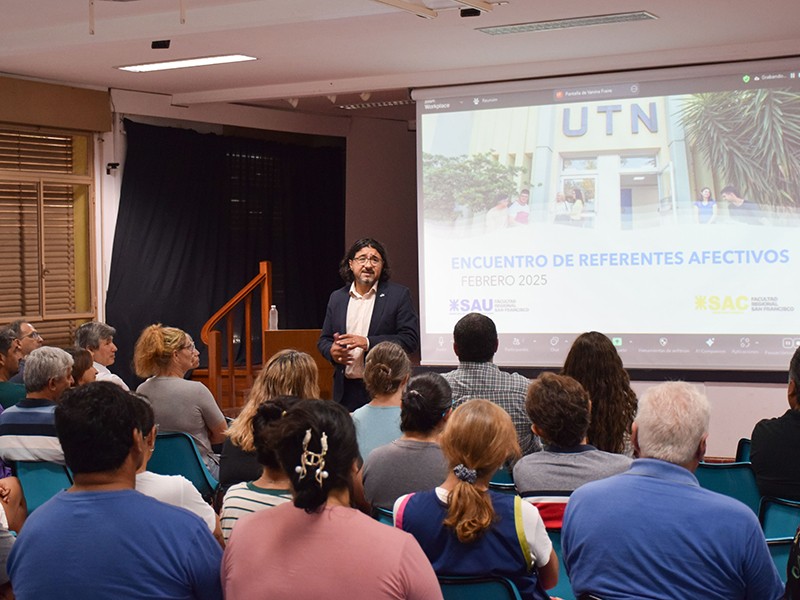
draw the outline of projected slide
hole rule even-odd
[[[598,80],[549,81],[546,87],[501,90],[481,89],[436,91],[417,96],[419,143],[419,208],[423,364],[455,364],[451,333],[456,320],[471,311],[491,315],[502,338],[495,362],[510,366],[561,366],[572,341],[581,331],[596,330],[609,334],[628,368],[748,369],[785,370],[792,352],[800,345],[800,234],[800,60],[791,69],[788,63],[722,67],[724,73],[670,79],[645,73]]]

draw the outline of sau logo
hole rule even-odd
[[[748,296],[733,296],[729,295],[723,296],[712,295],[708,296],[695,296],[695,310],[708,311],[719,313],[739,313],[747,311],[750,308]]]
[[[450,305],[450,313],[460,313],[477,312],[488,313],[493,311],[493,299],[452,299],[449,301]]]

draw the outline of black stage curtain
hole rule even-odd
[[[207,364],[206,347],[200,342],[200,330],[207,319],[258,273],[258,261],[271,260],[273,272],[273,303],[278,306],[280,328],[321,328],[330,291],[341,285],[337,268],[344,244],[345,180],[345,153],[343,147],[316,147],[199,133],[188,130],[147,125],[125,120],[127,151],[112,256],[105,320],[116,329],[117,360],[112,369],[131,384],[138,383],[132,369],[133,347],[144,326],[158,322],[183,329],[193,336],[201,353],[201,367]],[[243,332],[240,316],[236,326]]]

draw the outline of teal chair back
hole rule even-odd
[[[769,550],[782,581],[786,582],[788,561],[793,539],[800,524],[800,502],[770,497],[764,497],[761,501],[759,512],[759,518],[766,537]]]
[[[182,432],[160,432],[157,436],[154,450],[147,466],[147,470],[157,474],[170,475],[182,475],[196,487],[206,501],[211,502],[219,485],[216,479],[211,475],[197,449],[193,439],[190,435]]]
[[[512,472],[508,467],[502,467],[496,471],[489,482],[489,488],[505,493],[516,494],[516,489],[514,484]]]
[[[561,544],[561,530],[548,530],[548,535],[550,538],[557,557],[559,562],[558,584],[547,592],[552,596],[561,598],[564,600],[575,600],[575,596],[572,590],[570,582],[567,574],[563,557],[563,552]]]
[[[767,539],[768,547],[772,558],[782,582],[785,584],[787,580],[787,569],[793,538],[783,538]]]
[[[519,591],[513,582],[503,577],[440,577],[439,580],[444,600],[522,600]]]
[[[755,514],[759,513],[760,495],[756,483],[755,475],[749,462],[720,463],[708,463],[702,462],[698,467],[695,474],[702,487],[737,499],[752,509]]]
[[[66,466],[55,463],[42,461],[18,461],[14,464],[13,471],[20,481],[26,501],[28,515],[60,491],[72,486],[72,478]]]
[[[394,527],[393,511],[380,507],[374,507],[373,510],[374,517],[381,522],[389,525]]]
[[[765,534],[766,538],[793,538],[800,523],[800,502],[770,497],[762,498],[759,510],[759,519]]]
[[[735,462],[750,462],[750,458],[751,440],[747,438],[742,438],[738,441],[736,453]]]

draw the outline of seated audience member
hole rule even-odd
[[[488,489],[488,483],[494,473],[508,458],[520,454],[516,433],[510,418],[501,408],[487,400],[476,399],[459,406],[450,416],[440,439],[443,452],[452,470],[442,484],[433,490],[401,496],[394,506],[395,525],[416,536],[438,576],[503,576],[513,580],[526,600],[546,600],[550,597],[544,590],[555,586],[558,580],[558,560],[537,509],[517,496],[505,494]]]
[[[97,370],[94,366],[92,357],[90,352],[82,348],[71,347],[73,348],[65,348],[65,350],[73,359],[72,375],[73,379],[73,386],[81,385],[95,381],[97,374]]]
[[[398,438],[402,435],[400,428],[401,396],[411,373],[411,363],[404,349],[393,342],[381,342],[371,349],[366,358],[364,376],[364,382],[371,402],[353,411],[352,416],[356,426],[357,438],[362,459],[366,459],[373,450]]]
[[[253,437],[253,426],[252,421],[260,405],[267,400],[281,396],[289,396],[301,398],[318,398],[320,394],[318,383],[318,369],[312,357],[306,353],[291,349],[286,349],[273,354],[259,373],[247,398],[247,402],[227,431],[220,458],[220,485],[223,491],[228,489],[233,484],[257,479],[261,476],[263,467],[257,459]]]
[[[204,521],[220,544],[224,546],[219,517],[210,504],[205,501],[200,493],[189,480],[180,475],[164,475],[147,471],[147,464],[150,459],[155,448],[156,438],[158,430],[154,420],[154,412],[148,400],[141,396],[141,402],[137,404],[144,440],[144,453],[142,464],[137,471],[136,476],[135,489],[144,494],[166,503],[186,509],[200,517]]]
[[[359,457],[354,424],[346,408],[337,403],[324,400],[301,400],[277,422],[271,445],[291,483],[293,501],[243,517],[233,531],[223,558],[222,579],[226,600],[245,600],[268,597],[272,600],[296,600],[302,598],[346,598],[350,600],[442,600],[441,589],[429,562],[412,536],[378,522],[350,506],[350,492]]]
[[[277,421],[297,402],[296,398],[284,396],[272,399],[260,405],[252,421],[254,443],[258,460],[262,467],[262,476],[253,481],[237,483],[230,487],[224,497],[221,512],[222,532],[226,543],[239,518],[244,516],[291,500],[290,485],[289,479],[280,466],[278,459],[270,445]]]
[[[26,398],[4,411],[0,415],[0,458],[7,464],[16,461],[47,461],[63,463],[65,459],[57,437],[54,422],[54,412],[62,394],[72,385],[72,357],[62,349],[46,346],[35,350],[28,356],[25,376]]]
[[[449,469],[438,442],[439,437],[451,409],[452,400],[450,388],[445,379],[437,373],[429,372],[411,378],[402,396],[400,426],[402,437],[373,450],[365,461],[362,471],[365,498],[371,505],[391,510],[397,498],[407,493],[432,489],[446,477]]]
[[[800,391],[800,347],[794,353],[790,362],[787,395],[789,409],[781,416],[777,418],[765,419],[756,424],[751,435],[751,461],[761,496],[773,496],[793,500],[800,500],[800,462],[796,459],[800,451],[800,403],[797,396]]]
[[[573,493],[565,511],[561,540],[567,572],[575,595],[590,594],[609,600],[624,598],[731,600],[776,600],[782,597],[783,586],[771,557],[759,522],[753,511],[737,500],[700,487],[693,473],[704,456],[708,432],[710,409],[708,401],[695,387],[683,382],[668,382],[649,388],[642,396],[632,431],[632,442],[639,455],[627,472],[583,485]]]
[[[137,392],[149,398],[161,431],[175,431],[188,433],[194,439],[199,452],[210,472],[216,479],[219,474],[219,456],[213,451],[212,446],[224,442],[227,423],[211,392],[202,382],[184,379],[187,372],[199,365],[199,354],[191,337],[180,329],[155,324],[145,328],[136,343],[134,351],[134,367],[138,377],[150,377],[137,387]]]
[[[134,599],[171,598],[218,600],[222,598],[219,571],[222,550],[200,518],[190,512],[158,501],[134,490],[136,473],[143,461],[145,443],[140,421],[142,399],[109,382],[94,382],[68,391],[56,411],[56,426],[67,464],[74,476],[74,485],[42,505],[29,517],[12,550],[8,563],[13,589],[18,600],[51,598]]]
[[[75,333],[75,347],[84,348],[90,352],[94,361],[93,365],[97,372],[96,381],[110,381],[120,386],[125,390],[129,390],[127,384],[117,375],[111,372],[108,367],[114,363],[117,347],[112,340],[117,331],[107,324],[98,322],[87,322],[78,327]]]
[[[630,444],[630,429],[636,412],[637,398],[630,386],[630,381],[617,351],[608,337],[601,333],[593,331],[579,335],[574,342],[568,354],[560,374],[572,377],[580,383],[589,394],[592,405],[592,412],[588,435],[588,443],[603,451],[633,456]]]
[[[2,530],[10,530],[16,532],[20,531],[27,517],[27,507],[26,502],[20,481],[15,477],[8,477],[0,479],[0,549],[2,546]],[[2,557],[3,564],[5,564],[5,557]],[[0,550],[0,556],[2,556],[2,550]]]
[[[0,480],[0,600],[13,600],[14,598],[7,570],[7,561],[15,539],[13,532],[19,533],[27,516],[27,509],[25,500],[19,480],[14,477],[7,477]]]
[[[588,394],[580,384],[570,377],[543,372],[529,387],[526,403],[526,410],[533,424],[533,431],[541,438],[545,450],[524,457],[514,465],[513,479],[518,492],[537,507],[548,529],[561,527],[564,508],[571,492],[588,481],[600,479],[625,471],[631,466],[632,459],[623,455],[604,452],[588,444],[586,438],[591,416],[591,404]]]
[[[29,354],[34,350],[43,346],[43,338],[31,323],[23,320],[18,320],[11,323],[9,327],[14,333],[19,343],[21,355],[18,372],[9,380],[15,383],[24,384],[24,372],[25,362]]]
[[[25,388],[23,384],[10,381],[13,376],[18,372],[19,364],[21,357],[20,343],[13,331],[9,327],[0,329],[0,406],[4,409],[14,405],[25,397]]]
[[[524,407],[529,380],[521,375],[502,371],[492,361],[498,347],[499,341],[495,324],[489,317],[478,313],[470,313],[460,319],[455,325],[453,349],[459,360],[458,368],[443,375],[451,387],[455,407],[474,398],[488,399],[502,408],[510,415],[516,430],[520,447],[523,455],[540,450],[541,446],[539,439],[532,433],[531,424]]]

